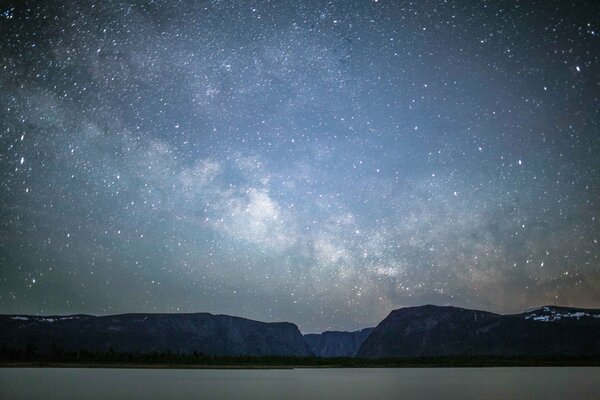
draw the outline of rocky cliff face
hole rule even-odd
[[[327,331],[320,334],[308,334],[303,336],[314,354],[319,357],[353,357],[356,353],[363,342],[374,328],[366,328],[355,332],[337,331]]]
[[[593,310],[570,309],[561,311],[551,307],[516,315],[502,315],[486,312],[452,307],[422,306],[395,310],[377,326],[361,346],[357,353],[358,357],[378,358],[383,357],[429,357],[452,356],[500,356],[504,357],[523,356],[600,356],[600,318],[593,317],[600,312]],[[568,313],[574,317],[556,319],[554,323],[549,320],[559,312]],[[583,314],[578,313],[593,315],[582,319]],[[579,321],[575,315],[579,315]]]
[[[0,316],[0,348],[24,349],[31,345],[39,352],[47,351],[52,348],[61,348],[67,351],[107,352],[111,349],[116,352],[168,352],[176,354],[191,354],[195,352],[208,355],[227,356],[241,355],[262,356],[272,355],[291,356],[308,356],[312,354],[297,326],[290,323],[267,323],[224,315],[213,315],[205,313],[193,314],[128,314],[98,317],[86,315],[39,317],[35,316]]]

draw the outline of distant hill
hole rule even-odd
[[[353,357],[356,353],[363,342],[374,328],[366,328],[361,330],[351,332],[341,331],[326,331],[320,334],[305,334],[304,338],[315,356],[320,357]]]
[[[204,313],[192,314],[127,314],[97,317],[88,315],[58,316],[41,317],[37,316],[0,315],[0,348],[23,350],[28,347],[35,348],[37,352],[45,352],[59,348],[65,351],[114,352],[191,354],[195,352],[200,354],[220,356],[311,356],[312,354],[297,326],[291,323],[265,323],[237,317]]]
[[[369,358],[402,357],[488,356],[515,357],[559,356],[600,356],[600,310],[591,310],[551,306],[547,306],[515,315],[501,315],[488,312],[451,307],[427,306],[403,308],[393,311],[377,326],[360,347],[355,356]]]

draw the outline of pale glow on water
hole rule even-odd
[[[0,398],[13,400],[28,399],[115,399],[136,398],[148,400],[169,399],[347,399],[476,399],[480,400],[491,399],[596,399],[600,389],[600,368],[592,367],[577,368],[563,367],[559,368],[512,368],[394,369],[304,369],[282,370],[201,370],[32,368],[0,368]]]

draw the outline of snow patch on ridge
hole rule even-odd
[[[10,319],[15,320],[29,321],[29,320],[45,322],[49,322],[62,321],[68,320],[81,319],[81,317],[79,316],[68,316],[51,318],[49,317],[34,317],[16,316],[12,316],[14,317],[10,317]]]
[[[558,321],[562,319],[575,319],[579,320],[583,318],[600,318],[600,314],[593,314],[581,311],[573,312],[562,312],[547,306],[546,306],[535,309],[532,309],[529,314],[525,316],[525,319],[530,320],[547,322]]]

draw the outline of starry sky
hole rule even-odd
[[[0,1],[0,313],[51,314],[149,312],[206,312],[231,314],[266,321],[292,321],[304,332],[371,327],[397,307],[435,303],[510,313],[546,303],[600,308],[600,3],[593,1],[220,1],[49,1]]]

